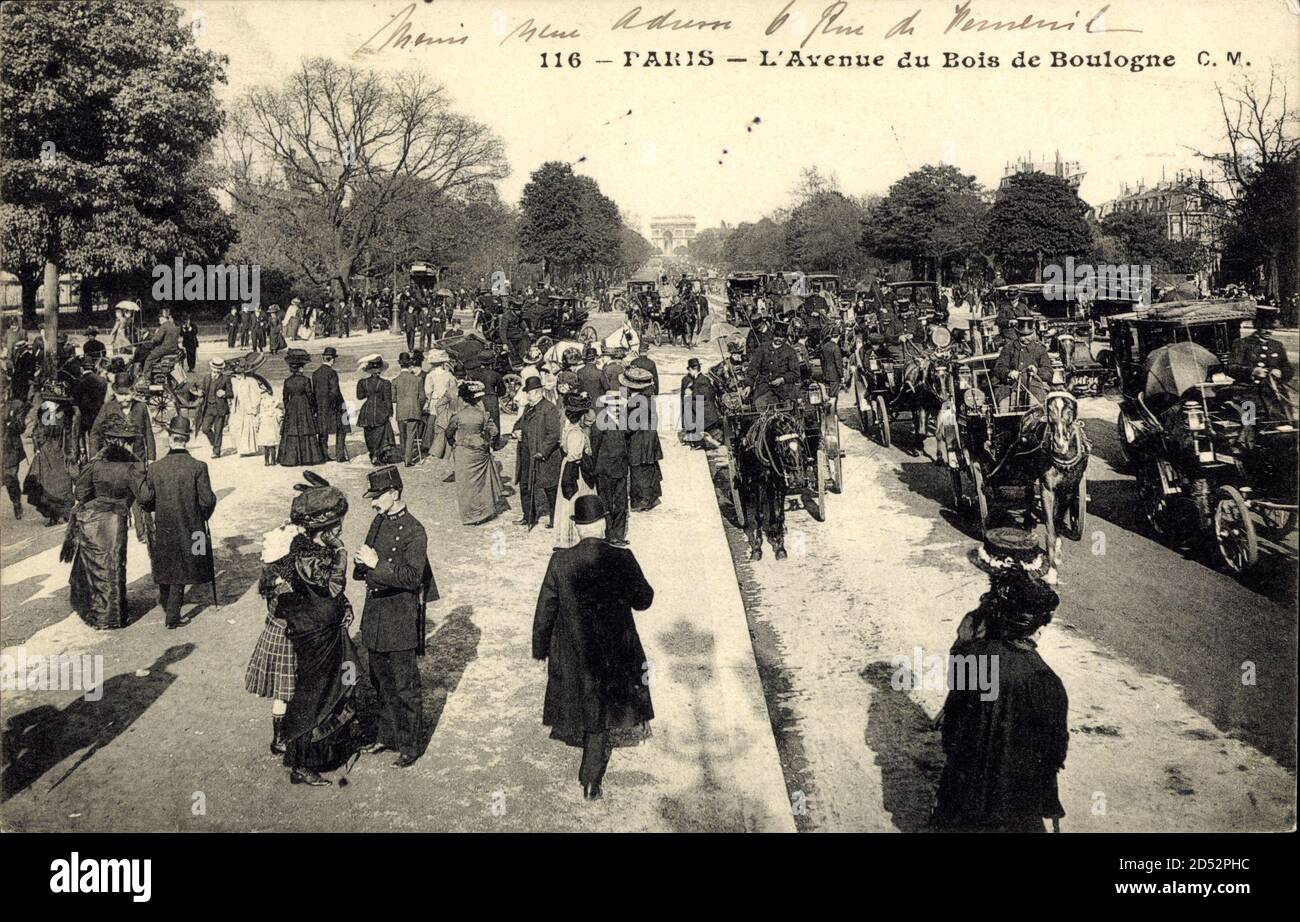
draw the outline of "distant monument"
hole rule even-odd
[[[690,215],[671,215],[653,218],[649,222],[650,231],[649,240],[662,255],[685,254],[691,240],[693,240],[696,232],[696,219]]]

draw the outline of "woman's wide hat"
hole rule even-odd
[[[380,353],[374,353],[362,357],[359,361],[358,370],[363,372],[382,371],[387,367],[386,362]]]
[[[290,348],[285,355],[285,362],[291,368],[304,366],[310,362],[310,355],[304,350],[300,348]]]
[[[1018,567],[1033,575],[1041,575],[1044,558],[1043,551],[1032,533],[1016,527],[1000,527],[986,530],[983,546],[975,554],[973,562],[979,567],[992,574]]]
[[[323,478],[311,471],[304,471],[306,483],[294,485],[294,489],[298,491],[291,504],[290,523],[309,529],[323,528],[340,522],[348,511],[348,501],[341,491],[333,487]]]
[[[624,387],[633,390],[642,390],[653,385],[653,375],[649,370],[638,367],[631,367],[618,377],[620,382]]]
[[[256,352],[250,352],[237,361],[242,373],[248,373],[254,371],[264,363],[266,359],[265,354]]]
[[[123,419],[115,419],[107,424],[104,430],[103,435],[107,438],[125,440],[133,440],[139,437],[141,433],[137,427]]]

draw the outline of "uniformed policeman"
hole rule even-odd
[[[1030,315],[1026,314],[1016,318],[1012,336],[1003,346],[994,365],[993,373],[1000,410],[1010,410],[1010,398],[1016,382],[1023,376],[1028,375],[1032,380],[1025,383],[1041,402],[1046,394],[1046,386],[1038,375],[1047,371],[1051,360],[1047,348],[1036,338],[1035,319]]]
[[[753,404],[758,407],[795,400],[803,377],[803,363],[795,347],[788,342],[789,324],[783,320],[774,324],[771,343],[755,351],[750,358],[748,373],[754,385]]]
[[[403,484],[398,467],[389,465],[370,472],[366,494],[376,512],[363,546],[355,553],[353,578],[364,581],[367,588],[359,639],[368,651],[370,681],[379,701],[380,727],[377,741],[362,750],[371,754],[393,749],[400,754],[393,765],[406,768],[419,758],[421,742],[421,684],[415,658],[424,655],[425,604],[439,597],[427,556],[427,539],[424,527],[410,512],[402,498]]]

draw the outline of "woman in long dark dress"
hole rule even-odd
[[[75,502],[60,558],[64,562],[71,561],[70,594],[74,609],[98,630],[124,627],[127,613],[126,566],[129,510],[136,506],[145,474],[145,466],[128,447],[138,436],[137,428],[124,421],[114,421],[103,432],[104,447],[78,478],[74,490]]]
[[[278,460],[282,466],[299,466],[321,464],[327,459],[321,447],[316,417],[315,393],[311,379],[301,373],[310,358],[303,349],[290,349],[286,354],[286,360],[291,372],[284,382],[282,394],[283,414]]]
[[[356,675],[356,653],[347,631],[353,615],[345,593],[348,557],[339,534],[348,503],[342,493],[308,471],[308,482],[293,502],[290,524],[301,530],[291,537],[287,550],[283,549],[283,529],[276,541],[269,535],[263,558],[273,558],[265,567],[259,589],[268,600],[274,599],[275,616],[283,621],[293,652],[295,671],[292,696],[279,726],[278,741],[285,749],[284,762],[290,769],[290,783],[323,786],[332,783],[318,773],[340,765],[356,746],[352,735],[355,683],[346,681],[349,674]]]
[[[463,525],[481,524],[493,518],[508,507],[505,497],[504,489],[492,450],[498,434],[497,428],[482,406],[484,386],[476,380],[459,386],[459,397],[464,405],[451,416],[447,423],[446,436],[448,443],[454,446],[454,466],[458,506]]]

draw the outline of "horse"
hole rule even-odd
[[[1055,584],[1057,577],[1057,562],[1061,548],[1058,530],[1073,541],[1081,541],[1083,524],[1081,503],[1086,502],[1086,487],[1084,480],[1089,457],[1090,446],[1078,414],[1077,399],[1067,391],[1053,390],[1047,393],[1043,409],[1030,414],[1043,420],[1041,437],[1035,465],[1037,472],[1035,487],[1041,498],[1041,510],[1046,531],[1047,561],[1046,582]]]
[[[681,300],[673,300],[665,313],[664,325],[670,345],[680,339],[683,346],[691,346],[694,340],[696,321],[692,307],[688,302]]]
[[[746,533],[750,546],[749,560],[762,559],[762,541],[765,532],[778,560],[788,557],[784,545],[785,497],[789,493],[805,488],[805,447],[801,423],[787,412],[769,410],[756,417],[740,438],[736,456],[738,486]]]

